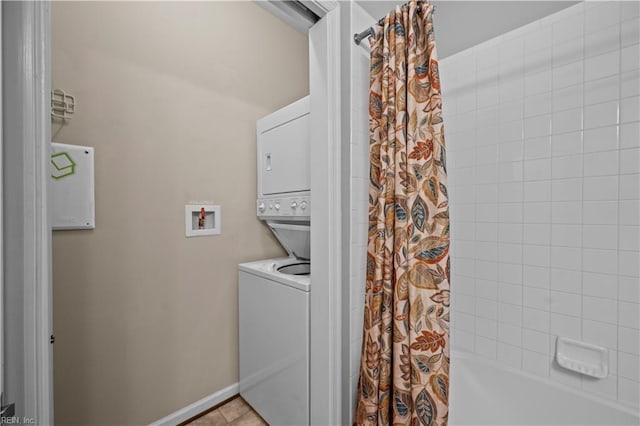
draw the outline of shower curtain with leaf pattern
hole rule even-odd
[[[448,420],[449,373],[449,286],[450,274],[449,251],[449,216],[446,181],[446,161],[440,85],[433,27],[433,6],[423,1],[413,1],[393,11],[375,27],[371,42],[370,83],[370,178],[368,243],[366,266],[366,288],[363,343],[355,420],[357,425],[446,425]]]

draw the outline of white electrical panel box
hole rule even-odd
[[[94,149],[91,147],[52,143],[50,166],[50,192],[49,197],[52,210],[52,226],[54,230],[85,229],[95,229],[94,170]]]

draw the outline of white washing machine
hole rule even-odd
[[[257,121],[258,181],[257,214],[268,226],[288,253],[289,257],[261,260],[239,265],[239,318],[240,394],[269,424],[300,426],[309,425],[310,401],[309,366],[310,336],[309,332],[311,279],[310,274],[310,214],[311,208],[309,166],[309,101],[308,96]]]
[[[240,394],[270,425],[309,425],[309,298],[311,286],[310,261],[292,257],[269,259],[239,265],[239,314]],[[270,223],[271,227],[290,253],[297,252],[303,259],[308,252],[309,225]]]

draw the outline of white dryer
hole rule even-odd
[[[306,97],[258,121],[257,125],[258,159],[258,180],[257,215],[268,225],[290,257],[261,260],[239,265],[239,312],[240,394],[269,424],[300,426],[309,424],[310,407],[309,360],[310,355],[309,314],[311,285],[310,238],[310,213],[311,209],[309,167],[309,99]]]

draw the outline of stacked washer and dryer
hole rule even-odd
[[[288,253],[288,257],[261,260],[239,265],[239,329],[240,361],[240,394],[270,425],[309,425],[309,350],[310,346],[309,327],[309,312],[311,283],[310,270],[310,201],[309,142],[310,106],[308,96],[257,121],[257,172],[258,184],[257,215],[270,229]]]

